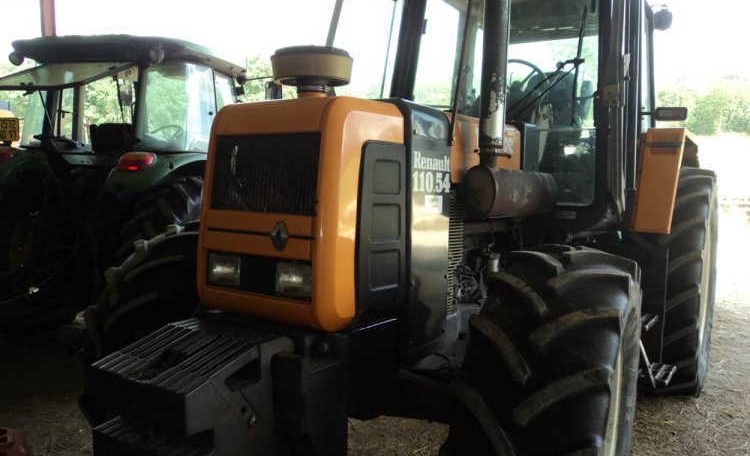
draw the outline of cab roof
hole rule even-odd
[[[113,61],[130,62],[150,62],[150,51],[160,49],[164,50],[164,61],[175,60],[186,61],[208,65],[218,71],[236,78],[244,75],[244,68],[219,57],[208,48],[183,40],[159,37],[147,37],[127,35],[96,35],[84,36],[70,35],[72,36],[44,37],[25,40],[17,40],[12,43],[15,54],[43,63],[92,62],[109,62]]]

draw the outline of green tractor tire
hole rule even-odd
[[[174,225],[152,239],[136,241],[134,250],[121,265],[111,268],[105,273],[106,285],[96,304],[86,309],[83,313],[88,342],[84,344],[82,355],[85,361],[90,362],[127,345],[157,329],[168,322],[192,317],[199,306],[196,285],[197,222],[184,227]]]
[[[120,231],[119,244],[115,251],[114,261],[123,261],[132,250],[134,242],[141,239],[150,239],[158,235],[171,225],[183,226],[199,220],[202,200],[203,178],[198,176],[185,176],[174,178],[156,187],[143,198],[135,204],[132,217],[125,223]]]

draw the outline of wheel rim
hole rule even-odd
[[[621,411],[622,407],[623,366],[623,340],[621,340],[619,345],[616,363],[613,375],[614,377],[610,387],[610,397],[606,431],[603,446],[604,446],[602,454],[605,456],[615,456],[617,453]]]
[[[706,328],[708,321],[708,313],[709,301],[711,293],[710,287],[714,250],[712,241],[714,236],[714,225],[709,217],[709,225],[706,234],[705,245],[703,254],[702,275],[701,279],[699,319],[699,350],[703,349],[705,340]]]

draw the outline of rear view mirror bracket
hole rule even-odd
[[[686,121],[688,117],[688,107],[660,107],[652,111],[645,111],[640,114],[643,116],[652,116],[655,121],[664,121],[677,122]]]

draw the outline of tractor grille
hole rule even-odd
[[[464,211],[462,206],[458,199],[456,190],[452,190],[448,196],[449,210],[449,267],[447,277],[448,294],[447,295],[447,314],[453,313],[456,309],[459,285],[457,279],[457,269],[463,260],[464,236]]]
[[[320,141],[320,135],[317,133],[246,136],[221,136],[217,138],[211,208],[218,210],[223,210],[302,215],[313,216],[315,207]]]

